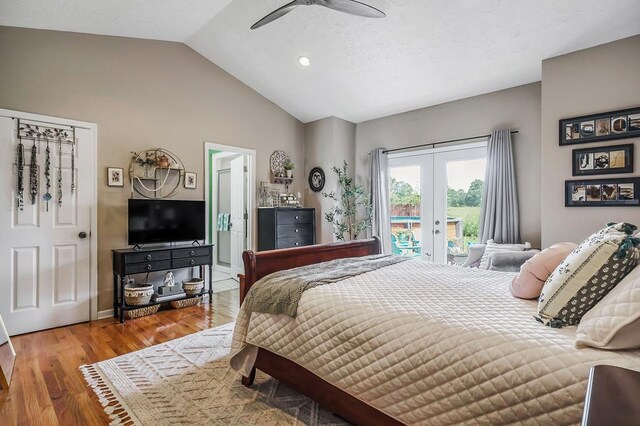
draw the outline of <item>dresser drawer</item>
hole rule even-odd
[[[276,211],[278,225],[288,224],[309,223],[313,223],[314,219],[314,210],[300,210],[281,210]]]
[[[210,253],[210,248],[206,247],[192,247],[194,248],[178,249],[173,250],[173,258],[187,258],[197,256],[208,256]]]
[[[276,248],[279,249],[289,248],[303,246],[312,245],[313,241],[312,237],[301,237],[297,238],[279,238],[276,243]]]
[[[193,256],[195,257],[174,259],[173,262],[173,268],[180,268],[194,266],[207,265],[211,264],[211,258],[208,256]]]
[[[124,263],[127,264],[133,263],[152,262],[162,260],[167,260],[171,258],[171,250],[161,251],[156,251],[140,253],[129,253],[124,255]]]
[[[277,225],[277,238],[288,238],[311,237],[313,234],[313,228],[312,224],[296,224],[292,225]]]
[[[171,260],[159,260],[161,261],[127,264],[126,264],[124,269],[125,275],[132,274],[148,272],[162,270],[167,270],[171,269]]]

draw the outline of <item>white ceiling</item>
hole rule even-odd
[[[364,0],[388,13],[385,19],[370,19],[343,14],[320,7],[300,7],[282,18],[255,31],[249,31],[249,25],[289,0],[127,0],[0,0],[0,25],[9,25],[178,41],[182,41],[305,123],[332,115],[357,122],[540,80],[542,59],[604,43],[640,33],[640,1],[631,0]],[[296,62],[300,55],[310,56],[312,63],[307,69]]]
[[[232,0],[0,0],[0,25],[56,30],[96,34],[161,40],[183,42],[229,4]]]

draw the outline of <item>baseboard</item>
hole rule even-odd
[[[113,317],[114,312],[113,309],[106,309],[108,310],[103,310],[98,312],[98,316],[97,318],[98,320],[102,319],[109,318]]]

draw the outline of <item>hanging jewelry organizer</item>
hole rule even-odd
[[[68,151],[71,155],[70,166],[71,175],[69,184],[71,195],[75,192],[76,187],[75,164],[75,146],[76,142],[75,127],[67,126],[53,126],[17,119],[17,137],[18,141],[14,165],[17,170],[16,191],[18,208],[24,210],[25,168],[29,171],[28,182],[28,192],[30,204],[35,205],[42,186],[40,180],[40,166],[38,162],[38,152],[43,152],[44,146],[44,183],[45,193],[41,196],[46,203],[47,212],[49,201],[53,199],[51,192],[51,144],[56,149],[58,156],[58,170],[56,178],[56,201],[60,207],[63,202],[63,188],[65,184],[62,173],[63,169],[62,159],[64,151]],[[30,145],[30,148],[26,149],[24,145]]]
[[[181,187],[181,183],[184,179],[185,170],[182,162],[179,157],[167,150],[162,148],[155,148],[139,152],[140,153],[132,152],[128,173],[131,184],[131,199],[137,194],[145,198],[168,198],[174,196]]]

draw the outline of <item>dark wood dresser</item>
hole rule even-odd
[[[288,248],[311,245],[315,244],[316,239],[315,234],[315,208],[258,208],[258,251]]]

